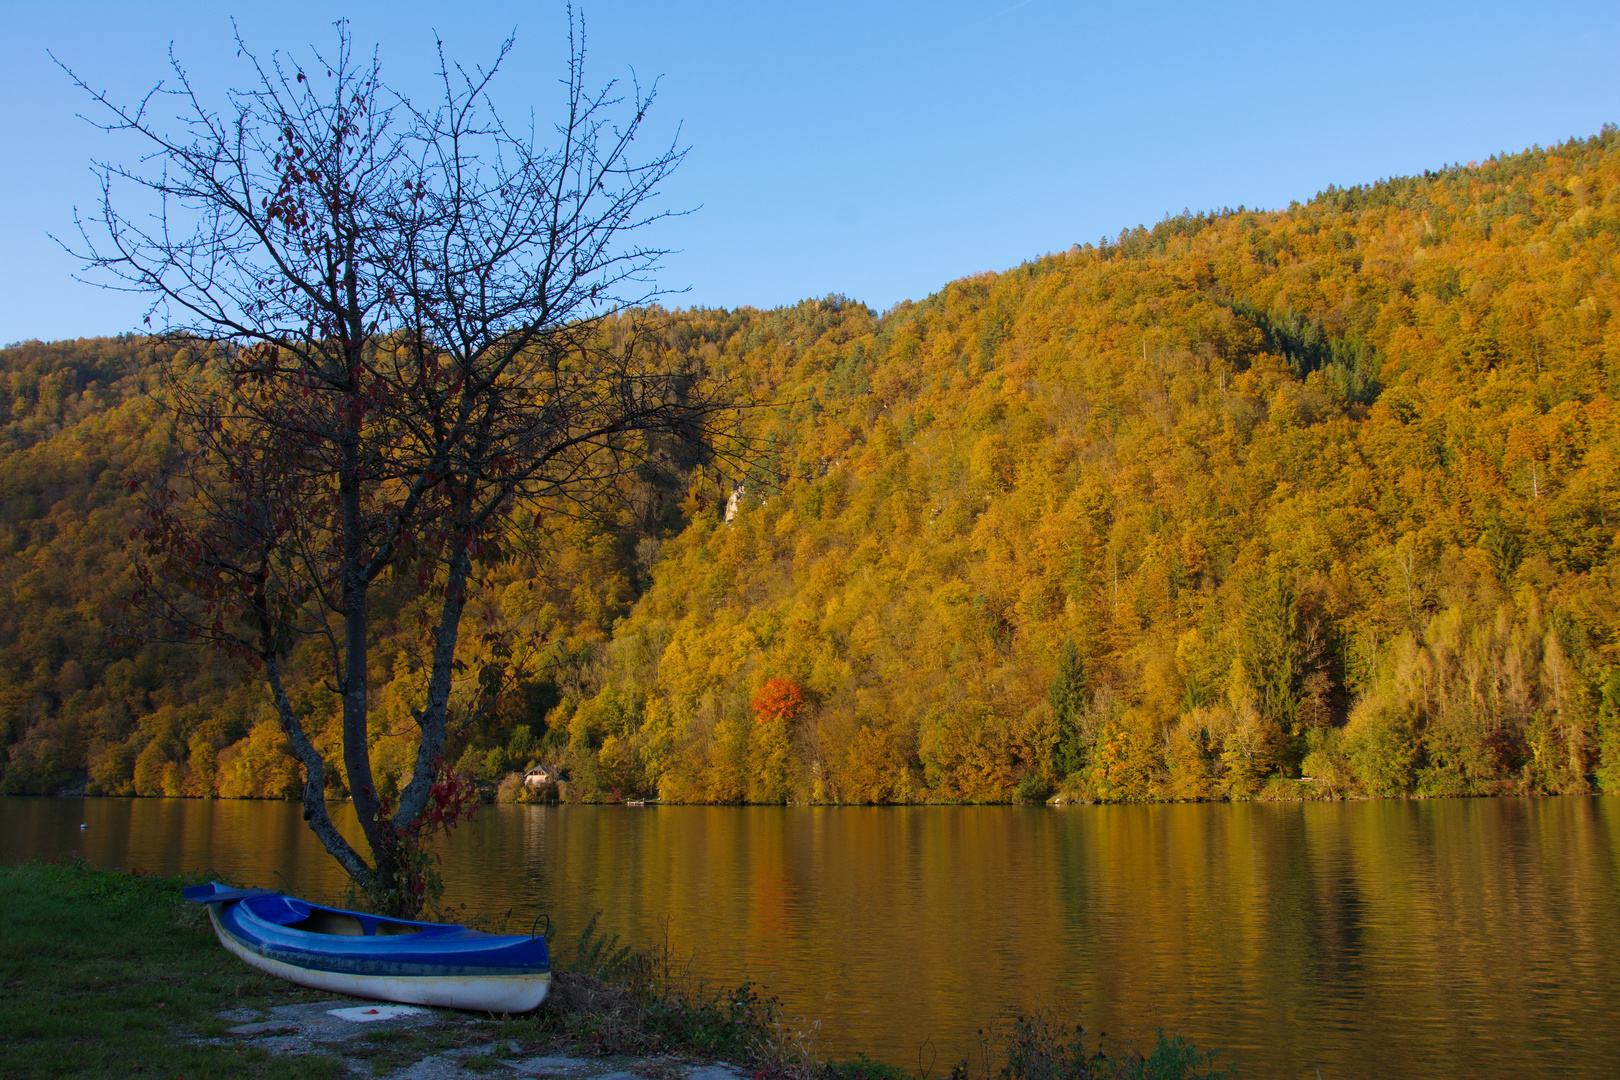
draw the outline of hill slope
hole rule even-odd
[[[601,533],[575,527],[550,542],[551,558],[492,580],[497,599],[534,587],[554,644],[519,702],[469,735],[460,763],[490,779],[536,755],[564,764],[588,797],[657,791],[674,800],[967,801],[1069,796],[1114,799],[1620,789],[1620,593],[1617,579],[1620,335],[1613,318],[1620,239],[1620,136],[1609,128],[1596,138],[1371,187],[1329,191],[1283,212],[1185,216],[999,274],[967,279],[882,316],[838,297],[777,311],[652,312],[669,350],[707,350],[755,381],[761,455],[739,489],[696,475],[678,513]],[[7,351],[13,445],[2,462],[11,617],[0,629],[9,790],[39,790],[87,773],[101,790],[276,794],[257,778],[286,768],[254,694],[195,658],[188,677],[156,694],[138,671],[161,660],[81,640],[116,581],[120,542],[96,515],[122,514],[110,472],[70,448],[99,443],[128,470],[152,453],[142,398],[80,406],[84,419],[36,422],[54,392],[19,377],[28,348]],[[412,653],[401,621],[379,657],[383,677]],[[74,577],[73,560],[115,569]]]
[[[1004,273],[961,281],[881,319],[837,302],[804,305],[772,330],[705,312],[673,317],[677,326],[765,376],[782,407],[767,427],[792,478],[776,487],[755,476],[729,525],[705,514],[663,548],[652,588],[615,633],[595,696],[559,710],[577,760],[680,799],[1003,800],[1064,787],[1077,796],[1121,798],[1575,789],[1620,781],[1616,728],[1617,362],[1615,257],[1620,248],[1620,146],[1612,129],[1596,139],[1440,174],[1326,194],[1283,213],[1185,217]],[[771,676],[804,686],[812,706],[790,723],[749,704]]]

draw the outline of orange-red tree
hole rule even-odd
[[[751,703],[756,722],[748,741],[747,799],[759,803],[781,802],[790,799],[793,786],[793,724],[805,705],[804,689],[790,680],[772,676]]]
[[[774,676],[768,678],[758,695],[753,698],[751,706],[758,724],[762,726],[772,721],[792,722],[798,715],[805,704],[805,693],[803,688],[790,680]]]

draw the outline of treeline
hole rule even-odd
[[[1594,138],[1362,188],[1334,189],[1284,211],[1185,215],[998,274],[966,279],[881,316],[839,296],[775,311],[640,312],[670,352],[701,350],[755,384],[755,457],[741,477],[695,474],[609,523],[566,522],[486,582],[484,618],[527,625],[542,644],[502,708],[467,728],[458,764],[491,783],[535,760],[562,769],[583,798],[658,794],[668,800],[857,802],[1319,797],[1620,789],[1619,328],[1620,136],[1610,127]],[[86,342],[6,350],[10,419],[0,473],[5,500],[0,666],[9,791],[52,790],[85,777],[95,791],[276,796],[296,781],[259,690],[210,657],[167,646],[121,647],[104,629],[128,560],[129,479],[162,456],[161,413],[137,389],[161,361],[139,342]],[[380,678],[418,661],[420,635],[403,594],[374,654]],[[407,701],[377,712],[380,754],[408,760]],[[311,662],[299,699],[316,719],[334,710]]]

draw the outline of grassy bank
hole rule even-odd
[[[273,1057],[256,1048],[208,1043],[231,1025],[214,1014],[229,1007],[264,1008],[322,996],[251,970],[218,947],[203,911],[180,901],[180,889],[187,881],[90,870],[73,864],[34,863],[0,868],[0,1074],[11,1079],[132,1075],[206,1080],[213,1077],[324,1078],[342,1074],[341,1062],[327,1056]]]
[[[555,1051],[640,1057],[647,1077],[674,1076],[666,1063],[680,1057],[730,1061],[771,1080],[911,1080],[903,1071],[864,1058],[824,1061],[815,1044],[815,1026],[786,1022],[773,999],[746,985],[727,992],[713,992],[668,950],[637,950],[586,929],[571,946],[568,965],[555,972],[552,992],[543,1008],[522,1017],[498,1018],[463,1015],[450,1024],[415,1032],[379,1032],[334,1054],[273,1055],[249,1041],[228,1038],[225,1010],[258,1010],[331,998],[261,974],[221,950],[201,908],[182,902],[179,891],[193,880],[93,870],[81,864],[34,863],[0,867],[0,1076],[15,1080],[52,1077],[321,1078],[344,1076],[358,1063],[375,1076],[439,1050],[498,1042],[514,1056]],[[1189,1044],[1163,1035],[1149,1056],[1103,1057],[1078,1034],[1044,1018],[1025,1018],[998,1032],[984,1033],[981,1061],[951,1070],[950,1080],[1193,1080],[1227,1075]],[[483,1075],[510,1074],[498,1057],[471,1057],[465,1063]]]

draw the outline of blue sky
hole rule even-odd
[[[661,76],[654,130],[680,134],[691,153],[663,194],[665,207],[694,211],[666,225],[657,240],[676,249],[659,276],[673,306],[773,306],[838,291],[882,310],[968,274],[1000,269],[1187,208],[1286,206],[1331,184],[1357,184],[1589,134],[1620,118],[1620,4],[1102,4],[1028,0],[890,4],[660,3],[599,0],[584,5],[593,78]],[[129,151],[74,116],[86,107],[46,50],[119,97],[132,98],[164,76],[169,44],[202,84],[216,88],[242,81],[226,3],[0,2],[7,60],[0,68],[0,143],[10,150],[0,186],[0,342],[117,333],[139,322],[140,302],[73,281],[75,265],[46,235],[70,231],[73,208],[96,202],[90,159]],[[333,17],[347,16],[357,40],[377,43],[387,76],[402,87],[426,87],[435,30],[457,59],[485,61],[514,28],[519,42],[497,90],[507,111],[532,109],[543,122],[555,109],[566,20],[560,3],[305,3],[288,0],[235,11],[245,39],[258,51],[329,43]]]

